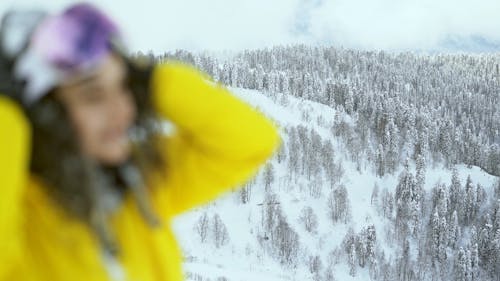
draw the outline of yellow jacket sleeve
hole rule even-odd
[[[20,229],[22,221],[21,206],[23,193],[27,178],[28,169],[30,132],[28,123],[20,109],[14,102],[5,97],[0,96],[0,169],[1,173],[0,180],[0,272],[0,280],[6,277],[10,266],[20,258],[22,254]]]
[[[152,85],[153,101],[159,114],[174,123],[176,130],[165,146],[169,169],[166,174],[167,180],[172,180],[166,191],[168,208],[173,216],[174,215],[210,201],[225,192],[237,187],[254,175],[262,164],[272,156],[281,143],[277,124],[249,105],[236,97],[224,87],[211,81],[209,76],[187,65],[173,62],[157,65],[153,72]]]

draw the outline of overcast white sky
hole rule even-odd
[[[500,0],[176,0],[139,0],[121,1],[101,0],[97,5],[112,15],[121,26],[126,36],[131,50],[162,52],[179,48],[194,50],[206,49],[215,50],[238,50],[301,42],[313,44],[332,44],[356,48],[391,49],[423,49],[432,47],[448,35],[468,36],[477,35],[493,40],[500,40]],[[38,1],[28,0],[0,0],[0,14],[11,7],[39,7],[51,11],[59,10],[75,1],[63,0]]]

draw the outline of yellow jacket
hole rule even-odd
[[[281,143],[277,125],[247,104],[238,99],[222,86],[206,82],[207,75],[179,62],[156,65],[152,79],[152,92],[154,104],[162,117],[172,121],[177,129],[175,133],[165,138],[164,150],[169,164],[164,178],[153,176],[149,182],[155,191],[151,196],[153,207],[163,221],[161,228],[151,229],[144,222],[131,197],[127,197],[111,221],[121,249],[118,260],[125,272],[126,280],[149,281],[178,281],[184,279],[181,266],[182,256],[170,226],[170,222],[174,216],[214,199],[221,194],[237,187],[254,175],[263,163],[270,158]],[[84,223],[70,218],[45,192],[39,181],[29,174],[30,128],[28,122],[14,103],[0,95],[0,280],[97,281],[111,279],[104,265],[101,252],[96,238]]]

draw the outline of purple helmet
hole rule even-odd
[[[15,77],[26,82],[22,100],[27,105],[33,104],[47,94],[50,89],[59,84],[69,76],[90,70],[97,65],[114,49],[118,46],[121,38],[117,25],[106,15],[90,4],[82,3],[70,7],[60,14],[46,17],[35,28],[30,36],[26,50],[17,58],[14,70]]]

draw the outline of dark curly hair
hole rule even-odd
[[[141,65],[129,57],[121,56],[126,63],[128,84],[133,94],[137,110],[137,114],[133,129],[136,135],[133,139],[133,146],[131,160],[118,167],[104,167],[85,158],[79,150],[75,132],[65,108],[55,96],[55,88],[42,99],[32,106],[26,109],[26,113],[32,125],[32,155],[30,167],[32,173],[43,181],[48,193],[69,215],[88,223],[97,234],[104,247],[112,253],[116,253],[118,246],[114,242],[113,236],[107,225],[107,218],[111,211],[103,197],[106,192],[113,192],[122,196],[127,192],[133,192],[143,217],[152,225],[158,223],[156,217],[149,207],[146,186],[146,180],[142,180],[146,173],[154,170],[165,171],[166,162],[159,150],[160,122],[151,103],[149,91],[150,76],[154,64],[150,63]]]

